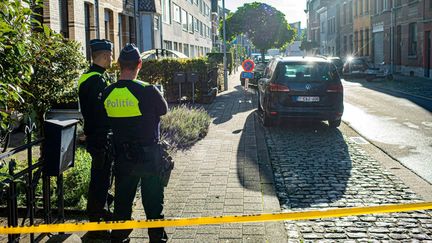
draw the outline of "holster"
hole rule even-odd
[[[170,155],[168,151],[169,151],[170,144],[167,141],[163,140],[159,142],[159,146],[161,154],[161,161],[162,165],[161,168],[160,175],[162,182],[165,187],[168,185],[171,173],[174,167],[174,161],[172,157]]]

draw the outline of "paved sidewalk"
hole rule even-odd
[[[269,163],[262,127],[255,127],[255,108],[252,102],[247,102],[239,80],[239,73],[229,76],[229,90],[219,94],[212,104],[204,106],[213,119],[206,137],[193,146],[189,151],[178,152],[175,158],[176,164],[172,174],[170,183],[165,192],[165,218],[180,218],[210,216],[233,215],[281,211],[273,183],[273,174]],[[252,223],[166,228],[171,242],[287,242],[287,236],[282,222],[270,222],[268,223]],[[143,242],[147,237],[147,230],[135,230],[131,235],[133,242]],[[145,218],[141,202],[137,199],[134,211],[134,219],[140,219]],[[250,99],[254,96],[250,93],[246,96]]]
[[[359,82],[366,87],[374,89],[374,88],[386,90],[393,92],[411,95],[432,100],[432,80],[430,79],[419,77],[413,77],[401,75],[395,75],[394,80],[390,81],[386,80],[375,80],[371,82],[367,82],[363,80]]]

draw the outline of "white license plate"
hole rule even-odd
[[[299,96],[298,98],[297,96],[297,101],[302,102],[319,102],[320,98],[319,100],[319,97],[313,96]]]

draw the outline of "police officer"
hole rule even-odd
[[[109,158],[107,148],[107,134],[109,130],[108,120],[105,115],[101,98],[103,90],[107,87],[107,83],[102,76],[107,68],[111,67],[112,61],[112,51],[113,45],[110,41],[101,39],[92,39],[90,43],[92,58],[92,64],[87,72],[80,77],[78,84],[80,106],[84,121],[84,133],[86,136],[87,150],[90,154],[92,159],[91,170],[91,176],[88,194],[87,213],[90,221],[110,220],[110,214],[105,208],[108,196],[108,191],[110,186],[112,162]],[[88,234],[99,238],[101,232],[93,232]],[[109,237],[109,233],[105,234]]]
[[[122,50],[118,59],[120,70],[120,76],[118,81],[107,88],[103,95],[104,106],[114,134],[114,141],[117,154],[114,167],[115,178],[114,220],[127,220],[131,219],[133,201],[135,197],[138,184],[140,182],[142,197],[142,201],[147,219],[160,219],[164,217],[162,213],[163,208],[164,186],[160,176],[161,166],[161,152],[159,144],[160,130],[160,116],[167,114],[167,103],[155,86],[135,79],[142,65],[139,50],[132,44],[127,44]],[[166,242],[168,238],[163,228],[150,228],[148,231],[150,242]],[[128,237],[132,230],[114,230],[111,234],[111,242],[130,242]]]

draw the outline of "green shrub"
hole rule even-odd
[[[174,146],[174,149],[186,149],[191,146],[196,142],[207,134],[211,119],[207,112],[201,108],[189,108],[183,105],[169,109],[171,110],[166,115],[161,118],[161,135],[162,139],[166,139],[168,142]]]
[[[75,154],[75,165],[64,173],[64,201],[65,207],[72,207],[80,209],[86,209],[88,188],[90,180],[91,161],[91,157],[89,153],[87,153],[85,149],[81,147],[78,147]]]

